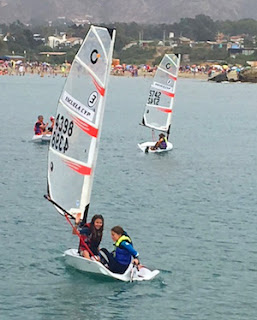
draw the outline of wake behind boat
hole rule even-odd
[[[86,223],[90,202],[94,174],[96,163],[103,118],[108,83],[112,60],[112,56],[116,31],[100,27],[91,26],[89,31],[82,45],[74,59],[71,69],[58,103],[55,125],[50,143],[48,159],[48,194],[46,198],[55,205],[58,212],[63,215],[86,246],[92,260],[80,256],[77,249],[66,250],[64,254],[66,263],[75,268],[90,273],[102,274],[122,281],[139,280],[150,280],[160,272],[156,271],[152,272],[146,268],[139,273],[134,271],[132,263],[124,274],[115,274],[111,272],[102,263],[98,262],[83,239],[70,220],[80,213],[84,224]]]
[[[159,143],[152,142],[146,142],[138,144],[138,147],[144,152],[158,153],[172,150],[173,146],[168,140],[170,132],[172,113],[176,84],[180,62],[180,55],[170,54],[165,54],[157,70],[150,88],[148,97],[141,125],[151,128],[153,132],[158,131],[166,133],[167,137],[163,135]]]

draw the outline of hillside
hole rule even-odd
[[[59,17],[65,17],[71,19],[83,19],[87,18],[92,22],[96,23],[103,22],[130,22],[134,21],[138,23],[174,23],[184,17],[193,17],[199,14],[209,15],[214,20],[236,20],[244,18],[252,18],[257,19],[257,4],[256,0],[232,0],[230,1],[224,0],[165,0],[107,0],[48,0],[0,0],[0,24],[12,22],[18,19],[24,23],[29,23],[32,19],[37,21],[50,20],[55,20]]]

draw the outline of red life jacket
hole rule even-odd
[[[90,249],[91,241],[91,236],[92,236],[90,232],[89,235],[81,234],[81,239],[82,237],[83,241],[80,239],[79,247],[79,251],[83,251],[88,249],[86,247],[85,244],[86,243]],[[90,231],[90,227],[91,225],[92,224],[89,223],[85,224],[82,228],[82,229],[84,228],[88,228]]]
[[[40,126],[42,123],[43,125],[45,124],[38,121],[35,123],[34,129],[35,135],[41,135],[42,134],[44,130],[41,129]],[[38,126],[36,125],[39,124]]]

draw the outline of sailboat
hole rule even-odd
[[[143,117],[141,125],[151,128],[154,134],[155,130],[163,132],[167,134],[166,141],[167,146],[166,149],[162,149],[158,148],[153,150],[150,148],[155,145],[155,141],[141,143],[137,146],[144,152],[148,152],[157,153],[170,151],[173,147],[172,143],[168,141],[169,136],[170,132],[172,113],[176,85],[180,62],[180,55],[172,54],[165,54],[157,69],[152,83],[150,87],[148,98],[146,103]]]
[[[46,134],[44,135],[33,135],[32,140],[32,142],[50,142],[51,138],[51,134]]]
[[[58,102],[55,124],[50,142],[48,158],[48,193],[45,197],[52,203],[60,214],[64,215],[66,219],[74,229],[71,219],[75,217],[77,213],[82,213],[82,222],[86,223],[90,202],[94,174],[95,170],[106,97],[116,31],[101,27],[91,26],[72,64],[70,72]],[[151,271],[145,267],[140,273],[131,265],[124,274],[114,274],[93,256],[91,260],[80,256],[77,249],[69,249],[64,252],[65,261],[69,265],[79,270],[104,275],[124,281],[139,280],[147,280],[153,278],[159,271]],[[75,230],[80,238],[79,232]]]

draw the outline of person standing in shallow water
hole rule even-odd
[[[102,239],[103,232],[104,226],[104,219],[102,215],[94,215],[90,223],[82,224],[80,220],[81,216],[81,213],[76,214],[75,227],[78,230],[81,236],[82,240],[80,239],[78,251],[80,255],[88,259],[90,259],[90,253],[89,253],[85,244],[86,243],[89,248],[95,256],[96,259],[99,260],[99,246]],[[72,234],[76,234],[75,230]]]
[[[133,247],[132,241],[128,234],[124,231],[122,227],[116,226],[111,229],[111,235],[112,239],[115,243],[114,242],[115,250],[111,253],[106,249],[104,248],[100,250],[100,261],[111,271],[115,273],[123,274],[127,269],[131,262],[140,268],[140,263],[138,258],[139,254]]]

